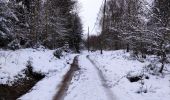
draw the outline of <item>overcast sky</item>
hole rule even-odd
[[[90,27],[90,31],[91,31],[96,21],[97,13],[98,13],[103,0],[79,0],[80,6],[81,4],[80,15],[81,17],[83,22],[84,28],[84,34],[87,34],[88,26]],[[96,31],[92,31],[94,32],[89,34],[96,34]]]

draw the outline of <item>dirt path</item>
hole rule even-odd
[[[64,100],[64,98],[68,89],[71,82],[73,76],[75,72],[75,71],[79,70],[78,63],[78,57],[77,55],[74,59],[73,63],[71,64],[71,68],[70,69],[64,77],[63,81],[62,82],[59,90],[57,94],[55,95],[53,100]]]
[[[78,65],[78,57],[79,56],[75,57],[70,69],[66,75],[65,75],[63,80],[61,84],[61,86],[58,92],[55,96],[53,100],[90,100],[90,99],[97,100],[101,99],[102,100],[117,100],[115,95],[114,94],[111,90],[109,86],[108,87],[106,83],[107,81],[104,76],[102,72],[96,65],[93,60],[92,60],[87,56],[80,56],[79,59],[80,60],[79,63],[80,65]],[[78,77],[81,77],[76,81],[74,81],[74,78],[73,78],[76,71],[80,70],[81,67],[82,74]],[[72,79],[73,79],[73,83],[71,84]],[[68,92],[69,94],[66,93]],[[80,68],[78,67],[80,66]]]
[[[94,62],[94,61],[89,58],[89,56],[87,56],[87,58],[92,64],[94,66],[98,73],[99,78],[100,77],[103,87],[104,90],[107,95],[108,99],[109,100],[116,100],[116,97],[113,93],[109,87],[106,83],[107,81],[104,76],[102,72],[97,66]]]

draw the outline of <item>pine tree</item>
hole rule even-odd
[[[13,11],[10,7],[11,7],[8,2],[4,1],[5,0],[0,0],[0,47],[7,47],[8,44],[12,41],[14,33],[14,25],[15,21],[16,21],[18,20]]]

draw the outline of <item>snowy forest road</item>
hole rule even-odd
[[[75,58],[70,70],[65,76],[59,91],[58,92],[54,98],[54,100],[116,100],[116,97],[110,89],[106,84],[107,80],[106,82],[104,75],[102,73],[91,59],[89,59],[89,57],[85,55],[80,55],[80,56]]]

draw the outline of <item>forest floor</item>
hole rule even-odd
[[[17,80],[17,74],[21,77],[25,77],[24,73],[22,73],[22,69],[26,69],[26,65],[30,62],[35,72],[41,73],[46,76],[41,80],[34,86],[27,93],[17,99],[20,100],[136,100],[137,97],[140,100],[169,100],[170,96],[170,64],[166,64],[163,74],[157,74],[156,71],[160,68],[160,64],[157,57],[153,55],[149,56],[145,59],[136,59],[129,53],[124,52],[124,50],[112,51],[104,51],[104,54],[102,55],[98,52],[89,53],[86,51],[84,51],[80,54],[63,54],[64,56],[60,59],[55,58],[53,54],[54,50],[46,50],[22,49],[24,50],[10,51],[6,51],[0,50],[0,84],[4,84],[13,85],[14,81]]]

